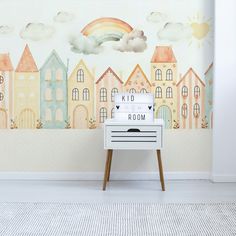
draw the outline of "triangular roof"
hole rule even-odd
[[[108,68],[99,78],[96,82],[97,85],[104,77],[108,72],[112,73],[117,80],[122,84],[123,84],[123,82],[119,77],[112,69],[113,68],[109,67]]]
[[[189,68],[189,69],[185,74],[180,80],[180,81],[177,82],[176,86],[178,86],[186,77],[189,73],[193,73],[195,76],[200,82],[204,87],[205,85],[205,84],[200,78],[197,74],[193,69],[194,68]]]
[[[151,63],[175,63],[177,62],[175,56],[173,52],[172,47],[168,46],[156,46],[154,53],[151,60]]]
[[[144,72],[143,71],[139,64],[137,64],[131,73],[126,82],[125,85],[126,86],[129,81],[129,79],[130,81],[134,73],[138,70],[140,70],[140,71],[144,78],[148,83],[151,87],[151,84],[148,79]]]
[[[0,54],[0,71],[13,71],[13,67],[11,62],[9,54]]]
[[[205,73],[203,74],[206,75],[208,73],[213,66],[213,61],[209,66]]]
[[[16,69],[16,72],[38,72],[38,69],[33,57],[28,46],[29,45],[26,45],[20,60]]]
[[[63,61],[62,60],[57,53],[56,50],[52,50],[52,51],[44,63],[40,69],[43,69],[44,65],[45,67],[49,61],[52,57],[56,57],[56,58],[59,62],[64,68],[66,71],[67,69],[67,68]]]

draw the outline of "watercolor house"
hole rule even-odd
[[[83,60],[81,60],[74,69],[68,79],[68,114],[70,123],[72,128],[79,129],[84,129],[89,128],[89,121],[94,118],[94,76],[85,64]]]
[[[0,54],[0,129],[4,129],[9,128],[10,124],[9,120],[12,118],[12,89],[13,71],[13,67],[10,59],[9,54]]]
[[[202,119],[204,118],[205,114],[205,86],[204,82],[203,82],[192,68],[190,68],[187,72],[180,80],[177,84],[178,98],[178,118],[180,126],[180,128],[187,129],[197,128],[201,128]]]
[[[65,128],[66,124],[65,122],[67,119],[67,68],[61,59],[58,55],[54,49],[43,65],[40,70],[40,119],[43,125],[43,128],[56,128],[60,129]]]
[[[31,129],[36,128],[37,124],[37,120],[39,120],[39,118],[40,86],[39,72],[36,64],[27,44],[21,58],[15,71],[14,84],[14,119],[18,128]]]
[[[146,93],[151,92],[151,85],[147,77],[143,71],[139,64],[137,64],[131,73],[126,82],[124,85],[124,90],[125,92],[134,93]]]
[[[169,129],[173,128],[175,120],[177,122],[177,92],[176,88],[177,76],[177,61],[175,57],[174,53],[171,47],[167,46],[157,46],[152,57],[151,62],[151,77],[152,91],[155,96],[155,117],[164,119],[165,123],[165,127]]]
[[[108,118],[112,118],[113,117],[114,107],[114,97],[116,93],[122,92],[123,81],[122,83],[122,81],[116,73],[109,67],[100,77],[97,81],[96,84],[96,110],[97,112],[96,119],[98,126],[102,123]]]
[[[213,62],[208,68],[206,72],[205,73],[206,96],[205,101],[205,111],[206,117],[208,124],[208,128],[213,128]]]

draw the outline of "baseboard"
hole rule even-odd
[[[0,172],[0,180],[59,180],[67,180],[65,181],[74,180],[103,180],[103,172]],[[113,180],[156,180],[160,178],[157,172],[113,172],[110,179]],[[165,172],[164,176],[166,180],[210,180],[210,172]]]
[[[236,175],[214,175],[214,173],[211,177],[211,180],[214,182],[223,182],[221,183],[228,182],[236,182]]]

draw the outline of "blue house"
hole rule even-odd
[[[205,110],[206,118],[208,122],[208,127],[211,128],[213,127],[213,62],[209,67],[205,73],[206,96],[205,101]]]
[[[67,68],[58,55],[54,49],[43,65],[40,70],[40,118],[44,128],[48,128],[48,129],[52,128],[61,129],[65,128],[68,117],[67,106]]]

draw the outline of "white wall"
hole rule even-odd
[[[215,9],[215,68],[214,106],[214,112],[215,116],[214,123],[214,131],[213,172],[213,180],[218,181],[236,181],[236,152],[235,148],[236,144],[236,89],[236,76],[235,72],[236,64],[236,16],[235,12],[236,8],[236,0],[216,0]]]

